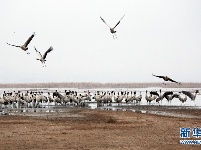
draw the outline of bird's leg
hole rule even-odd
[[[45,62],[41,61],[43,67],[44,67],[44,63]]]
[[[115,38],[116,40],[117,38],[117,37],[115,33],[114,32]]]
[[[27,52],[28,55],[31,53]]]
[[[113,39],[117,39],[117,37],[115,33],[113,33]]]
[[[114,33],[113,35],[113,39],[115,39]]]

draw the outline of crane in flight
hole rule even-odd
[[[34,47],[37,54],[38,54],[39,58],[35,59],[40,61],[41,61],[41,62],[43,65],[44,68],[46,66],[45,63],[47,55],[47,54],[53,50],[53,48],[51,45],[50,47],[43,55],[35,48],[37,47]]]
[[[156,77],[161,78],[165,81],[168,81],[180,84],[182,83],[176,81],[172,79],[167,76],[160,76],[152,74],[152,75]],[[167,85],[164,83],[163,83],[163,84]]]
[[[108,25],[104,19],[100,16],[101,20],[110,28],[110,31],[113,35],[113,39],[116,39],[117,38],[115,28],[119,25],[120,21],[124,18],[125,15],[124,15],[113,28]]]
[[[15,45],[7,43],[8,45],[21,48],[22,50],[27,51],[28,49],[28,45],[31,41],[35,35],[35,32],[34,32],[23,45]],[[30,54],[28,51],[27,54]]]

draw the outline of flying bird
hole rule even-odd
[[[7,43],[8,45],[18,47],[25,51],[29,50],[28,49],[28,45],[31,41],[35,35],[35,32],[34,32],[23,45],[19,46],[20,45],[15,45]],[[27,54],[30,54],[28,51]]]
[[[172,79],[167,76],[160,76],[152,74],[152,75],[156,77],[161,78],[165,81],[169,81],[180,84],[182,83],[176,81]],[[163,84],[167,85],[164,83],[163,83]]]
[[[120,21],[124,18],[125,15],[124,15],[113,28],[109,26],[101,16],[100,17],[103,22],[110,28],[110,32],[113,34],[113,38],[116,39],[117,38],[115,28],[119,25]]]
[[[45,65],[42,67],[46,66],[45,63],[47,55],[47,54],[53,50],[53,48],[51,45],[50,47],[43,55],[35,48],[37,47],[34,47],[36,51],[36,52],[38,55],[40,57],[35,60],[40,60],[42,63],[43,64]]]

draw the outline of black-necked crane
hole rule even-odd
[[[172,100],[173,96],[172,98],[173,92],[171,91],[166,91],[165,93],[161,94],[162,90],[161,92],[161,88],[159,91],[160,94],[156,100],[156,102],[162,101],[161,102],[161,104],[164,97],[169,101]]]
[[[146,98],[148,104],[148,101],[150,105],[151,101],[155,100],[157,97],[156,95],[153,95],[153,93],[148,96],[147,93],[147,89],[146,91],[145,100]]]
[[[53,50],[53,48],[51,45],[50,47],[43,55],[34,47],[36,51],[36,52],[38,55],[40,57],[35,60],[40,60],[42,64],[44,64],[43,68],[45,65],[45,63],[47,54]]]
[[[104,19],[100,16],[101,20],[110,28],[110,31],[113,35],[113,39],[116,39],[117,38],[115,28],[119,25],[120,21],[124,18],[125,15],[124,15],[113,28],[108,25]]]
[[[172,96],[172,100],[174,98],[178,98],[182,103],[186,102],[187,98],[187,96],[181,92],[177,92],[179,93],[174,93]]]
[[[162,104],[163,96],[161,93],[161,88],[159,91],[160,95],[156,92],[154,92],[157,94],[154,94],[153,90],[152,92],[150,92],[150,94],[153,93],[151,94],[158,96],[156,99],[156,103],[157,101],[159,104],[160,100]]]
[[[186,102],[187,98],[188,97],[184,94],[183,96],[180,91],[179,94],[180,92],[179,96],[179,100],[183,103]]]
[[[150,93],[151,95],[155,95],[159,97],[159,95],[157,91],[151,91]],[[160,91],[161,93],[161,90]]]
[[[136,95],[136,91],[134,91],[133,101],[134,100],[136,100],[136,103],[140,102],[138,103],[140,103],[142,98],[141,91],[140,93],[137,97]]]
[[[167,76],[160,76],[152,74],[152,75],[156,77],[161,78],[165,81],[169,81],[180,84],[182,83],[176,81],[172,79]],[[163,83],[163,84],[167,85],[164,83]]]
[[[195,100],[197,93],[199,93],[199,91],[197,89],[194,94],[192,92],[188,91],[182,91],[182,93],[188,96],[191,100]]]
[[[177,96],[175,95],[177,94],[173,95],[175,94],[171,91],[167,91],[163,94],[163,98],[164,96],[168,102],[169,103],[171,104],[172,99]]]
[[[31,41],[35,35],[35,32],[34,32],[23,45],[19,46],[21,45],[15,45],[7,43],[8,45],[18,47],[25,51],[29,50],[28,49],[28,45]],[[30,54],[28,51],[27,54]]]
[[[125,94],[122,90],[119,94],[119,91],[118,94],[116,98],[115,99],[116,103],[121,103],[123,100],[124,99],[126,98],[126,91]]]

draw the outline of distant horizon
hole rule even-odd
[[[156,83],[156,84],[160,83],[158,84],[162,83],[169,84],[176,84],[178,83],[164,82],[96,82],[90,81],[92,82],[88,81],[79,82],[75,81],[68,81],[70,82],[66,81],[62,81],[56,82],[57,81],[53,82],[8,82],[0,83],[1,84],[41,84],[56,83],[94,83],[107,84],[109,83],[114,84],[121,83],[119,84],[123,84],[127,83],[125,84],[131,84],[129,83],[134,84],[136,83],[139,84],[137,83],[150,84],[148,83],[152,84]],[[196,83],[200,84],[201,82],[195,82],[191,81],[193,82],[181,82],[181,84],[185,84],[192,83],[196,84]]]
[[[163,82],[151,82],[147,83],[139,82],[128,83],[124,82],[114,83],[108,83],[90,82],[50,82],[48,83],[8,83],[0,84],[0,88],[78,88],[82,89],[86,88],[147,88],[152,87],[171,88],[201,88],[201,83],[192,83],[194,82],[188,83],[177,84],[175,83],[166,83],[166,85],[163,84]]]

